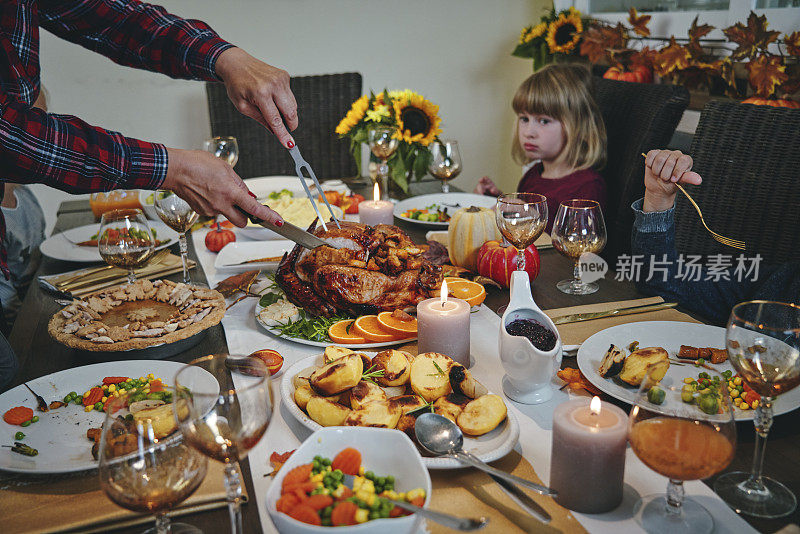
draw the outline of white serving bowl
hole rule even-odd
[[[393,475],[395,479],[395,488],[399,493],[422,487],[426,493],[425,508],[429,503],[432,489],[430,477],[414,444],[403,432],[387,429],[364,427],[328,427],[314,432],[290,457],[277,474],[266,494],[267,509],[278,531],[284,534],[315,534],[339,532],[342,528],[315,526],[300,522],[276,510],[276,505],[284,476],[294,467],[311,462],[316,454],[333,460],[337,453],[348,447],[353,447],[361,453],[364,468],[381,476]],[[362,524],[345,528],[348,533],[406,534],[419,532],[423,519],[413,514],[404,517],[372,520]]]

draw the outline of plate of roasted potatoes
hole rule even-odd
[[[486,462],[502,458],[513,448],[519,437],[519,424],[502,397],[491,393],[467,369],[444,354],[434,353],[413,354],[403,350],[389,349],[378,352],[358,352],[338,346],[327,346],[322,354],[300,360],[286,371],[281,382],[281,395],[284,404],[295,418],[312,431],[329,426],[354,426],[388,428],[404,432],[415,442],[414,425],[418,416],[426,412],[438,413],[454,421],[464,433],[464,449]],[[450,469],[464,466],[453,458],[425,456],[423,451],[423,460],[428,468]]]

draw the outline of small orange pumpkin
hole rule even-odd
[[[757,105],[765,105],[775,107],[780,107],[794,109],[800,109],[800,102],[789,99],[775,99],[753,96],[742,101],[742,103]]]
[[[640,64],[638,65],[632,65],[628,70],[622,65],[611,66],[604,74],[602,78],[623,81],[643,83],[652,83],[653,79],[653,72],[649,67]]]
[[[236,237],[233,231],[225,229],[222,229],[219,222],[217,222],[216,229],[208,232],[205,238],[205,244],[208,249],[213,252],[219,252],[226,244],[236,241]]]

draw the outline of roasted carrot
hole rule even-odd
[[[361,464],[362,458],[360,452],[353,448],[346,448],[337,454],[331,464],[331,470],[340,469],[344,474],[357,475]]]
[[[296,520],[313,525],[321,526],[321,519],[315,510],[307,505],[299,504],[292,508],[288,515]]]
[[[25,422],[31,420],[34,414],[32,409],[24,406],[18,406],[12,408],[5,412],[3,419],[6,423],[13,425],[20,425]]]
[[[359,506],[349,501],[344,501],[337,504],[333,509],[331,515],[331,522],[333,526],[343,526],[356,525],[355,516]]]

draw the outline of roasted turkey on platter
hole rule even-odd
[[[308,231],[337,247],[323,245],[310,251],[298,245],[283,257],[276,274],[276,282],[290,301],[310,314],[328,317],[341,313],[360,315],[413,307],[419,302],[432,296],[434,291],[440,287],[443,278],[441,269],[422,257],[423,249],[415,245],[401,229],[392,225],[367,226],[343,221],[340,228],[329,226],[328,230],[316,229],[313,222]]]

